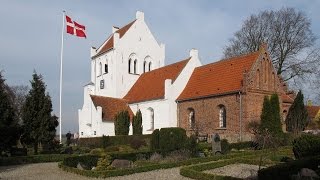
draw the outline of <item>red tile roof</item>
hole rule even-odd
[[[93,102],[96,108],[98,106],[102,107],[102,117],[103,121],[113,121],[115,116],[117,115],[117,113],[123,110],[128,110],[130,117],[130,118],[132,121],[133,113],[129,106],[127,101],[122,99],[108,97],[102,96],[90,95]]]
[[[184,100],[193,99],[215,95],[223,94],[241,90],[243,79],[244,73],[250,70],[252,66],[259,56],[259,51],[248,54],[231,58],[195,68],[195,69],[184,90],[176,100]]]
[[[101,46],[98,50],[97,56],[98,55],[102,54],[106,52],[112,48],[114,47],[114,40],[113,36],[114,32],[113,34],[111,34],[107,40],[107,42],[102,44],[104,44],[104,46]],[[115,33],[120,33],[119,34],[119,38],[122,38],[125,33],[127,32],[134,23],[137,20],[135,20],[130,23],[117,30]]]
[[[307,112],[308,112],[308,116],[313,119],[315,118],[317,114],[320,110],[320,106],[306,106]]]
[[[172,79],[172,83],[175,80],[186,65],[190,59],[189,57],[188,59],[169,65],[142,74],[124,98],[125,99],[129,101],[129,103],[133,103],[152,100],[165,98],[164,97],[165,86],[164,84],[166,79]]]

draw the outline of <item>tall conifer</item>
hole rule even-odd
[[[305,127],[307,123],[308,114],[304,104],[304,99],[303,95],[301,91],[299,91],[293,103],[289,109],[288,114],[286,120],[286,128],[288,132],[292,132],[296,134],[304,130]]]
[[[142,133],[143,128],[142,125],[142,115],[140,110],[138,110],[135,116],[134,116],[132,124],[133,128],[133,135],[141,135]]]

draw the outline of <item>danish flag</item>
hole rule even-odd
[[[86,38],[85,30],[85,26],[84,26],[80,24],[75,21],[71,21],[73,20],[68,16],[66,14],[66,27],[67,33],[80,37],[82,37]]]

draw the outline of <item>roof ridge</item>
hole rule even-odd
[[[90,93],[90,96],[94,97],[107,98],[112,99],[121,100],[126,102],[128,101],[122,98],[118,98],[106,96],[96,95],[91,95]]]
[[[137,19],[134,20],[127,24],[123,26],[113,33],[111,33],[108,37],[108,38],[96,49],[100,51],[108,41],[112,38],[114,37],[112,36],[116,33],[119,33],[119,38],[123,38],[122,37],[129,29],[134,23],[134,21],[135,23]],[[126,29],[124,28],[129,28],[122,34],[120,34],[119,31]],[[98,53],[97,54],[97,55],[102,53],[104,52],[100,52]]]
[[[258,55],[259,51],[254,51],[256,52],[252,52],[245,54],[243,54],[238,56],[234,56],[229,58],[221,59],[217,61],[204,65],[197,67],[198,68],[199,68],[211,65],[222,63],[227,61],[231,61],[237,59],[237,58],[241,58],[252,55],[256,53],[257,53]]]
[[[153,70],[148,72],[143,73],[142,75],[145,74],[149,74],[153,72],[159,71],[165,68],[176,65],[185,61],[187,62],[188,61],[192,58],[190,56],[189,58],[182,60],[179,61],[174,63],[170,64],[167,65]]]

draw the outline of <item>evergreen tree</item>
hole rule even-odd
[[[115,130],[115,135],[128,135],[129,131],[130,123],[130,118],[129,114],[127,110],[123,111],[122,111],[117,114],[115,118],[114,124]]]
[[[272,123],[271,124],[270,131],[273,133],[278,134],[283,132],[282,129],[281,121],[280,110],[279,98],[277,94],[273,94],[270,99],[270,108],[271,106],[270,112],[271,110],[270,114]]]
[[[270,99],[269,99],[266,95],[264,99],[262,112],[261,116],[261,120],[260,131],[264,131],[267,129],[272,135],[276,135],[282,132],[281,124],[280,109],[279,99],[277,94],[273,94]]]
[[[0,73],[0,152],[9,150],[12,146],[16,145],[17,141],[19,138],[19,130],[18,119],[16,118],[13,106],[13,102],[9,94],[9,88],[5,83],[5,81],[2,76],[1,71]]]
[[[289,109],[288,114],[286,120],[286,128],[288,132],[292,132],[296,134],[304,130],[305,127],[307,123],[308,114],[304,104],[304,99],[303,95],[301,91],[299,91],[293,103]]]
[[[260,127],[260,131],[263,132],[267,129],[269,131],[270,131],[270,127],[272,122],[271,121],[271,115],[270,117],[271,111],[271,106],[270,101],[268,97],[269,96],[265,96],[264,98],[262,112],[260,117],[261,119]]]
[[[138,110],[135,116],[134,116],[132,124],[133,128],[133,135],[141,135],[142,133],[143,128],[142,125],[142,115],[140,110]]]
[[[22,142],[28,145],[33,145],[34,149],[34,153],[37,154],[38,152],[38,146],[40,142],[44,148],[48,147],[48,144],[52,143],[55,136],[55,129],[58,125],[57,121],[57,117],[51,115],[52,111],[52,106],[51,97],[46,92],[46,86],[41,76],[34,72],[32,81],[30,81],[31,85],[31,89],[28,94],[26,98],[22,111],[23,127]]]

